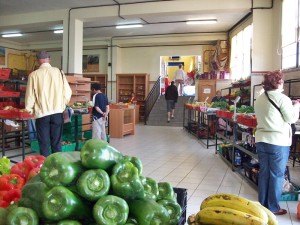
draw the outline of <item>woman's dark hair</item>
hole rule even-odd
[[[284,76],[282,72],[278,70],[274,71],[267,72],[264,76],[264,81],[262,82],[264,90],[267,91],[277,89],[279,84],[281,84],[282,81]]]

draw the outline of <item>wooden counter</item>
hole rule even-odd
[[[110,137],[113,138],[121,138],[125,135],[130,134],[134,134],[135,132],[135,121],[136,123],[135,116],[135,109],[133,108],[122,108],[120,109],[110,109],[109,124]]]

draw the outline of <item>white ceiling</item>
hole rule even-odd
[[[208,7],[208,9],[199,10],[198,13],[185,11],[174,13],[146,13],[135,18],[126,18],[126,20],[117,15],[113,17],[99,19],[83,23],[84,28],[83,32],[84,38],[100,39],[121,36],[148,35],[173,34],[208,33],[226,32],[236,25],[244,17],[251,12],[251,7],[250,0],[239,0],[245,3],[245,7],[237,8],[232,7],[232,10],[225,10],[219,9],[217,4],[213,6]],[[183,0],[91,0],[4,0],[0,0],[0,20],[7,18],[11,18],[20,14],[41,12],[45,11],[77,8],[88,7],[117,5],[133,5],[138,4],[142,6],[148,3],[159,3],[164,2],[173,6],[177,4],[179,8],[182,4]],[[0,34],[19,32],[26,34],[22,37],[11,38],[10,40],[22,44],[32,42],[57,41],[62,40],[63,35],[53,34],[53,30],[63,27],[62,21],[57,21],[38,23],[33,20],[30,24],[7,26],[3,25],[5,22],[0,23]],[[185,21],[194,18],[199,18],[199,16],[202,18],[214,18],[218,20],[216,24],[196,26],[186,25]],[[114,25],[123,24],[129,24],[132,23],[141,23],[145,24],[143,28],[127,29],[115,29]],[[225,2],[222,0],[212,0],[215,2]],[[227,0],[229,5],[231,0]],[[188,4],[189,0],[184,1]],[[199,2],[205,0],[198,0]]]

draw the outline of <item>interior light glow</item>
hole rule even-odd
[[[63,33],[63,30],[55,30],[54,33],[59,34]]]
[[[24,35],[20,33],[15,33],[13,34],[3,34],[2,37],[19,37]]]
[[[217,23],[217,19],[206,19],[204,20],[194,20],[188,21],[185,23],[191,25],[202,24],[212,24]]]
[[[133,28],[143,27],[143,25],[141,24],[133,24],[131,25],[120,25],[116,26],[116,29]]]

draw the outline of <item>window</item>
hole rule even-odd
[[[299,49],[299,43],[300,39],[299,30],[299,0],[284,0],[282,6],[282,35],[281,33],[282,41],[282,69],[296,68],[300,66]]]
[[[241,31],[231,38],[231,51],[230,66],[232,78],[234,80],[246,79],[251,73],[251,53],[252,31],[252,25],[249,25]]]

